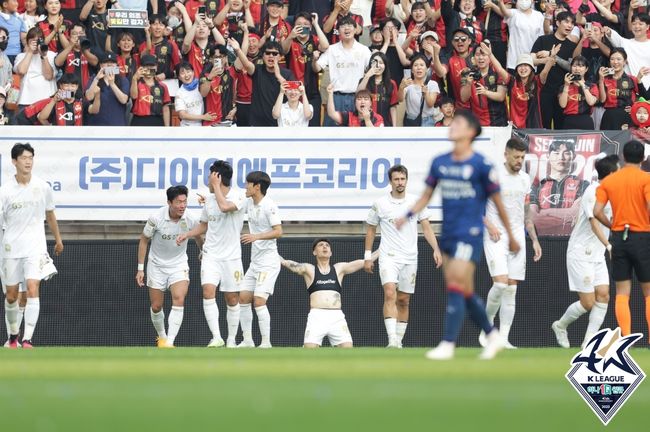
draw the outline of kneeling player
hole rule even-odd
[[[167,189],[168,206],[161,207],[148,219],[140,239],[138,250],[138,270],[136,276],[136,282],[140,287],[144,286],[144,261],[150,239],[151,245],[147,267],[147,283],[151,304],[151,319],[158,335],[157,346],[161,348],[173,347],[175,339],[182,323],[184,311],[184,301],[189,285],[189,269],[186,251],[188,242],[177,246],[176,238],[181,234],[190,230],[196,225],[197,221],[186,212],[188,189],[184,186],[174,186]],[[169,318],[169,330],[167,334],[165,329],[163,305],[164,292],[169,289],[172,295],[172,307]],[[200,250],[202,246],[202,238],[198,235],[195,240]]]
[[[345,275],[351,274],[364,268],[364,260],[345,262],[330,265],[330,260],[332,253],[331,245],[328,239],[321,238],[313,241],[313,254],[316,258],[316,265],[288,260],[283,260],[282,265],[291,271],[304,277],[310,297],[310,309],[304,339],[304,348],[317,348],[321,346],[323,338],[327,336],[332,346],[343,348],[350,348],[354,345],[341,306],[341,298],[342,282]],[[371,256],[373,262],[378,258],[377,252]]]
[[[568,277],[570,290],[578,293],[579,300],[571,304],[561,318],[552,324],[552,328],[555,334],[559,345],[564,348],[570,347],[567,331],[568,326],[584,314],[590,311],[589,322],[582,345],[584,346],[600,328],[606,316],[609,299],[609,284],[610,280],[605,258],[605,250],[612,251],[608,240],[609,230],[596,219],[593,211],[596,201],[596,190],[600,182],[595,181],[584,192],[577,221],[569,240],[566,256]],[[595,165],[599,180],[618,170],[618,156],[611,155],[597,161]],[[612,215],[611,206],[605,207],[605,214],[609,219]]]

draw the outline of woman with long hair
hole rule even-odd
[[[397,84],[391,78],[386,55],[381,52],[376,52],[371,55],[369,63],[363,78],[360,81],[357,90],[368,90],[371,94],[372,98],[373,112],[380,114],[383,117],[385,126],[396,126],[396,117],[397,113],[396,106],[399,102]]]
[[[562,91],[559,95],[559,105],[564,111],[564,117],[563,129],[594,130],[594,122],[591,116],[593,106],[597,103],[599,94],[597,85],[584,79],[588,69],[588,62],[586,58],[581,55],[572,59],[571,64],[571,72],[565,75],[565,82]]]
[[[638,88],[638,82],[636,77],[628,75],[624,70],[627,63],[627,52],[622,48],[613,48],[610,53],[609,60],[610,64],[609,68],[603,67],[599,68],[598,73],[599,98],[604,107],[605,111],[601,121],[600,130],[621,130],[622,126],[631,123],[630,110],[637,98]]]
[[[551,55],[547,58],[543,69],[539,75],[536,75],[532,55],[528,54],[522,54],[518,58],[513,79],[509,81],[509,91],[510,97],[509,101],[510,115],[510,119],[513,125],[517,128],[543,128],[541,116],[540,94],[551,69],[556,64],[555,57],[561,45],[557,44],[551,51]]]

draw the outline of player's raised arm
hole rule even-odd
[[[281,265],[290,271],[296,274],[300,275],[304,275],[307,271],[310,264],[306,263],[299,263],[295,261],[291,260],[282,259]]]
[[[379,251],[378,250],[370,254],[370,260],[361,259],[348,262],[343,262],[335,264],[336,272],[341,276],[343,276],[354,273],[360,270],[365,268],[367,262],[374,263],[378,259],[379,255]]]
[[[239,210],[236,204],[232,202],[227,200],[221,188],[222,181],[221,176],[218,172],[212,172],[209,177],[209,182],[212,187],[220,211],[226,213],[235,211]]]

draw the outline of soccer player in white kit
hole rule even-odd
[[[596,192],[600,181],[618,169],[618,155],[609,155],[595,162],[595,168],[598,174],[598,181],[592,182],[584,192],[577,221],[569,240],[566,253],[567,271],[570,290],[578,293],[579,300],[569,305],[562,317],[553,323],[552,327],[559,345],[564,348],[570,347],[567,331],[567,327],[590,310],[588,324],[582,344],[583,347],[599,330],[606,316],[609,301],[610,279],[605,258],[605,251],[611,252],[612,248],[608,240],[609,231],[594,215],[594,207],[596,203]],[[611,220],[612,214],[611,206],[607,205],[604,210],[606,217]]]
[[[282,260],[282,266],[304,278],[310,296],[310,309],[304,339],[304,348],[317,348],[321,346],[323,339],[327,336],[331,346],[343,348],[352,348],[353,342],[345,317],[341,309],[341,295],[343,278],[364,268],[365,261],[361,259],[350,262],[340,262],[333,265],[330,264],[332,253],[331,242],[326,238],[319,238],[312,243],[312,251],[316,259],[316,265],[288,260]],[[378,258],[378,251],[372,255],[372,262]]]
[[[383,313],[389,348],[400,348],[408,325],[410,297],[414,292],[416,282],[418,255],[418,220],[422,226],[423,235],[433,250],[433,257],[438,269],[442,264],[442,258],[435,235],[429,222],[430,212],[426,209],[419,213],[418,218],[411,218],[401,230],[395,228],[394,221],[404,215],[417,201],[417,197],[406,193],[408,178],[408,169],[402,165],[396,165],[387,170],[392,191],[379,199],[373,204],[366,221],[367,229],[365,241],[364,268],[368,273],[372,273],[374,262],[370,257],[378,225],[381,230],[381,240],[379,248],[379,261],[380,277],[384,292]]]
[[[182,323],[184,312],[184,302],[189,286],[189,269],[187,253],[187,242],[177,243],[177,238],[195,227],[197,220],[186,211],[187,207],[188,190],[186,186],[179,185],[168,188],[166,192],[168,205],[162,207],[150,216],[141,234],[138,249],[138,266],[135,279],[138,286],[143,287],[145,283],[144,262],[149,242],[152,241],[146,268],[147,276],[146,285],[148,286],[151,306],[150,311],[151,320],[158,335],[157,344],[159,348],[174,347],[174,343]],[[168,331],[165,330],[165,315],[163,309],[164,295],[167,290],[171,291],[172,301]],[[198,247],[201,248],[202,238],[198,235],[194,237]]]
[[[212,335],[207,347],[220,347],[224,345],[219,326],[219,311],[216,302],[217,289],[223,292],[227,306],[227,316],[228,334],[226,346],[231,349],[236,347],[235,339],[238,331],[240,316],[239,293],[244,276],[241,254],[240,236],[244,220],[245,207],[247,201],[243,193],[231,187],[233,168],[227,161],[217,160],[210,166],[209,189],[211,193],[205,200],[199,225],[185,236],[202,234],[207,232],[202,254],[201,267],[201,281],[203,292],[203,304],[204,314]]]
[[[268,297],[273,294],[275,283],[281,269],[281,259],[278,253],[276,240],[282,236],[281,220],[278,207],[266,194],[271,182],[270,176],[262,171],[254,171],[247,174],[246,197],[250,198],[247,205],[249,233],[241,235],[241,243],[246,244],[252,244],[251,263],[245,274],[242,290],[240,294],[240,320],[243,336],[243,340],[238,347],[254,347],[252,336],[252,316],[251,303],[253,303],[257,315],[261,338],[260,348],[271,348],[270,332],[271,328],[271,319],[267,306]]]
[[[40,311],[39,289],[41,280],[46,280],[56,274],[56,270],[48,253],[43,220],[46,220],[55,240],[55,255],[60,255],[64,248],[57,222],[51,187],[44,180],[32,175],[35,151],[30,144],[17,143],[11,150],[12,162],[16,169],[16,175],[0,187],[0,208],[6,229],[2,241],[4,282],[6,286],[5,311],[10,329],[9,348],[18,348],[19,283],[25,281],[27,298],[24,315],[25,325],[22,343],[22,348],[32,348],[31,340],[37,323]]]
[[[496,166],[498,174],[502,200],[509,218],[511,230],[521,248],[517,253],[510,252],[506,233],[493,200],[488,200],[486,208],[484,239],[483,243],[486,260],[493,284],[487,296],[486,311],[490,324],[494,323],[495,316],[499,311],[500,325],[500,333],[507,349],[516,349],[508,340],[515,313],[517,284],[525,279],[526,263],[525,235],[527,231],[532,243],[535,263],[541,259],[542,253],[529,207],[529,199],[531,184],[529,175],[522,170],[527,148],[523,142],[515,138],[508,140],[505,150],[505,163]],[[479,343],[485,347],[487,342],[484,332],[480,332]]]

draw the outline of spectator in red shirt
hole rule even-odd
[[[76,96],[79,89],[79,82],[77,77],[72,74],[65,74],[58,80],[58,90],[38,114],[37,118],[42,125],[69,126],[79,126],[83,125],[84,110],[85,109],[83,100]],[[90,114],[97,114],[100,108],[99,95],[96,93],[94,99],[87,109]]]
[[[314,72],[310,66],[313,59],[329,48],[329,44],[325,35],[318,24],[318,15],[314,14],[310,15],[304,12],[299,12],[294,19],[294,27],[288,37],[282,41],[281,45],[286,57],[286,62],[296,79],[303,82],[305,92],[314,111],[310,121],[310,126],[319,126],[320,122],[322,101],[319,89],[319,74]]]
[[[489,44],[481,43],[474,53],[475,68],[466,69],[463,73],[464,80],[461,81],[461,97],[464,103],[469,101],[471,109],[478,118],[482,126],[507,126],[507,109],[506,105],[507,85],[509,78],[507,71],[502,67],[492,52]]]
[[[455,29],[460,28],[466,29],[473,37],[477,43],[482,42],[485,31],[481,22],[475,16],[482,11],[478,9],[476,0],[459,0],[454,6],[454,0],[442,0],[441,7],[441,14],[445,24],[446,32],[447,46],[451,45],[451,39],[454,37]]]
[[[81,24],[75,24],[70,31],[70,43],[55,57],[55,65],[67,74],[72,74],[77,77],[80,83],[80,89],[84,89],[88,87],[90,76],[90,66],[94,67],[98,65],[99,61],[96,55],[92,54],[90,42],[86,37],[86,28]]]
[[[427,3],[423,2],[416,2],[412,4],[410,11],[410,15],[406,23],[407,37],[402,46],[408,56],[412,56],[416,52],[418,39],[423,34],[428,31],[435,31],[435,21],[433,12]]]
[[[134,74],[140,66],[140,55],[135,48],[135,40],[133,34],[128,31],[124,31],[118,35],[117,44],[117,62],[120,69],[120,75],[128,79],[130,82]]]
[[[564,81],[564,85],[558,97],[560,106],[564,111],[564,118],[563,129],[571,129],[594,130],[594,124],[591,114],[592,108],[598,100],[599,94],[596,84],[589,82],[585,82],[585,75],[589,64],[584,56],[579,56],[571,60],[571,73],[566,73]]]
[[[236,60],[234,64],[236,72],[237,84],[236,89],[237,123],[238,126],[250,126],[250,110],[252,98],[252,85],[253,87],[252,77],[248,74],[239,60]],[[241,48],[246,54],[247,59],[255,65],[264,64],[260,50],[260,36],[254,33],[249,33],[247,27],[245,27],[246,31]]]
[[[224,122],[234,122],[237,114],[237,108],[235,104],[235,92],[237,85],[237,77],[235,69],[229,64],[228,51],[225,45],[217,45],[209,49],[209,72],[200,79],[200,90],[201,96],[205,98],[206,106],[206,112],[211,113],[215,117],[211,119],[202,121],[204,126],[212,126]]]
[[[263,35],[262,40],[262,44],[268,40],[281,42],[288,37],[291,31],[291,25],[284,20],[281,15],[283,8],[283,0],[267,0],[266,6],[267,12],[262,24],[261,29]]]
[[[64,17],[61,13],[61,4],[59,0],[47,0],[44,5],[47,14],[47,18],[38,24],[39,27],[43,33],[45,43],[48,44],[50,51],[57,53],[69,44],[68,35],[68,31],[72,24],[70,21],[64,19]]]
[[[326,17],[323,26],[323,31],[328,35],[330,44],[333,44],[339,42],[339,36],[338,21],[344,17],[348,16],[352,18],[355,23],[355,37],[357,40],[363,31],[363,18],[359,15],[351,13],[350,8],[352,4],[352,0],[335,0],[333,9],[331,14]]]
[[[541,91],[546,81],[549,72],[556,62],[555,57],[559,49],[560,45],[556,45],[551,51],[551,55],[545,59],[544,67],[539,75],[535,75],[534,61],[532,55],[528,54],[522,54],[517,61],[514,77],[509,81],[510,118],[515,128],[543,128],[540,99]]]
[[[609,59],[610,68],[602,67],[598,70],[599,81],[598,85],[599,89],[599,98],[605,109],[605,112],[601,121],[600,130],[620,130],[623,125],[629,125],[631,122],[630,111],[632,106],[636,100],[638,91],[638,82],[636,77],[628,75],[624,70],[627,63],[627,52],[622,48],[612,48]]]
[[[241,0],[229,0],[214,19],[214,23],[226,38],[231,37],[237,40],[242,46],[243,42],[243,32],[240,28],[240,23],[245,23],[246,27],[255,27],[256,23],[254,21],[250,8],[251,4],[249,0],[245,2]]]
[[[151,15],[149,19],[149,26],[145,27],[146,42],[141,43],[139,51],[141,55],[146,53],[154,56],[157,60],[157,64],[156,79],[161,80],[168,79],[174,77],[175,69],[180,62],[181,58],[180,51],[176,43],[164,36],[166,25],[166,18],[161,15]]]
[[[469,109],[469,102],[462,102],[460,94],[461,86],[461,72],[472,65],[472,54],[471,47],[473,43],[473,36],[467,29],[459,28],[452,32],[451,44],[452,50],[451,56],[441,56],[441,46],[433,41],[433,49],[434,53],[433,60],[433,68],[436,75],[443,79],[446,78],[447,84],[447,93],[456,99],[457,108]]]
[[[357,91],[366,90],[370,92],[372,100],[372,111],[381,115],[384,120],[384,126],[397,126],[397,109],[396,107],[399,102],[398,90],[396,82],[392,80],[386,57],[382,52],[376,52],[371,55],[368,67],[364,76],[360,82]]]
[[[331,83],[327,88],[328,94],[327,111],[328,115],[336,124],[341,126],[358,127],[364,126],[367,127],[384,127],[384,122],[382,116],[372,111],[372,96],[368,90],[359,90],[355,95],[355,110],[352,112],[342,112],[336,111],[334,100],[334,87]]]
[[[166,85],[156,79],[156,75],[158,64],[155,57],[149,54],[144,54],[141,58],[141,67],[134,73],[130,88],[130,95],[133,101],[131,126],[170,126],[170,107],[171,99]]]
[[[182,53],[193,67],[196,78],[202,74],[208,48],[213,44],[225,45],[225,41],[223,37],[216,28],[211,18],[206,17],[203,13],[196,13],[196,19],[186,35],[182,45]]]

